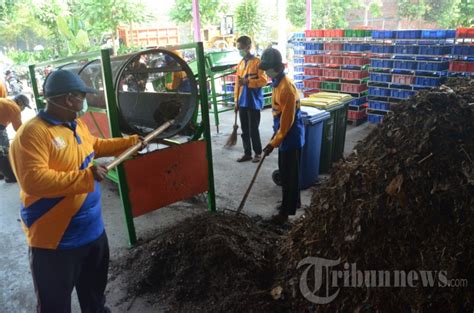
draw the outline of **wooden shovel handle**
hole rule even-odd
[[[170,126],[174,124],[175,120],[171,120],[163,124],[152,132],[147,135],[144,139],[143,142],[140,142],[129,148],[121,154],[114,160],[108,164],[106,166],[107,170],[110,170],[114,168],[127,159],[131,156],[133,155],[141,149],[143,143],[147,143],[160,134],[170,127]]]

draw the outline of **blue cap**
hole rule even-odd
[[[47,76],[44,87],[44,95],[47,97],[51,97],[66,94],[71,92],[94,93],[98,93],[97,90],[86,86],[86,85],[79,75],[67,70],[58,69],[52,72]]]

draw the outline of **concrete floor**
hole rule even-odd
[[[0,312],[34,312],[35,298],[28,261],[28,250],[19,219],[19,190],[17,184],[10,184],[0,181],[0,252]],[[215,126],[212,127],[212,137],[217,205],[219,209],[235,209],[239,204],[257,165],[252,163],[236,163],[235,161],[243,152],[240,137],[236,146],[230,150],[223,147],[232,129],[233,111],[220,114],[221,123],[220,128],[221,132],[217,135]],[[103,213],[110,244],[112,262],[127,251],[127,239],[122,208],[115,184],[105,180],[102,184],[102,195]],[[274,209],[281,196],[281,189],[271,181],[271,174],[277,167],[277,153],[273,152],[265,161],[243,212],[250,215],[258,215],[268,218],[274,213]],[[158,229],[163,229],[187,217],[201,213],[206,210],[204,202],[187,201],[172,205],[149,214],[135,219],[138,237],[145,238]],[[153,307],[142,299],[136,299],[128,310],[130,304],[123,300],[123,286],[119,277],[109,283],[107,292],[108,304],[115,312],[160,312],[160,308]],[[357,142],[369,133],[373,126],[366,123],[357,127],[348,126],[345,150],[346,154],[350,153]],[[272,134],[272,124],[271,110],[267,109],[262,112],[261,129],[262,144],[266,146]],[[311,190],[302,191],[302,206],[310,205]],[[74,293],[73,298],[73,312],[80,312]],[[34,115],[33,111],[25,110],[24,115],[25,119]],[[300,216],[303,210],[299,210],[296,217]]]

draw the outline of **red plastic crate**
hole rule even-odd
[[[305,55],[304,58],[304,62],[307,63],[322,63],[323,61],[323,56],[321,55]]]
[[[366,84],[356,84],[342,83],[341,87],[341,91],[343,92],[354,93],[359,93],[368,89]]]
[[[320,92],[320,90],[318,89],[311,89],[309,90],[305,90],[303,93],[305,98],[308,97],[313,94]]]
[[[356,120],[365,119],[367,116],[365,108],[364,110],[356,111],[348,110],[348,119],[352,120]]]
[[[456,35],[457,38],[474,38],[474,28],[457,28]]]
[[[467,62],[455,61],[451,61],[449,65],[449,71],[456,72],[474,72],[474,62]]]
[[[321,87],[321,82],[319,78],[311,78],[313,79],[308,79],[303,81],[304,86],[305,88],[318,89]]]
[[[369,76],[368,71],[350,70],[344,70],[343,72],[342,70],[341,76],[343,79],[350,80],[356,80],[366,78]]]
[[[305,67],[304,70],[304,75],[319,76],[323,75],[322,74],[322,69],[320,68],[309,67]]]
[[[305,37],[323,37],[324,32],[322,31],[324,30],[306,30],[305,33]]]
[[[409,85],[411,85],[415,83],[415,77],[413,76],[401,75],[393,74],[392,77],[392,82],[395,83]]]
[[[340,29],[332,29],[330,30],[323,30],[323,37],[343,37],[344,35],[344,30]]]
[[[342,64],[343,60],[343,57],[336,55],[324,55],[323,58],[323,63],[328,64]]]
[[[343,59],[343,64],[350,65],[354,65],[361,66],[365,65],[370,64],[370,59],[366,57],[361,57],[345,56]]]
[[[340,78],[341,76],[341,70],[335,69],[322,69],[322,76],[328,78]]]
[[[327,42],[323,44],[324,50],[331,51],[342,51],[343,49],[343,44],[341,43],[331,42]]]

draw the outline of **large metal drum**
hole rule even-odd
[[[129,134],[135,133],[145,135],[169,120],[174,119],[176,123],[157,137],[162,139],[173,137],[184,130],[188,129],[198,105],[198,90],[196,80],[190,67],[177,53],[164,49],[151,49],[132,54],[119,56],[111,58],[112,75],[120,118],[120,125],[122,132]],[[87,85],[98,90],[99,94],[88,94],[87,99],[90,107],[101,108],[106,108],[101,65],[100,60],[94,60],[85,64],[81,64],[78,71],[76,66],[69,64],[63,67],[79,74]]]

